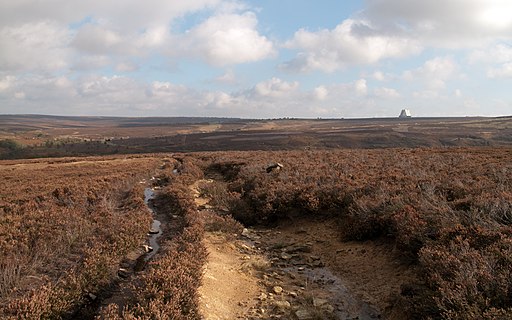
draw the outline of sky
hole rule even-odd
[[[413,116],[493,116],[512,115],[512,1],[507,0],[150,0],[0,0],[0,114],[31,114],[117,116],[199,116],[261,118],[301,117],[312,118],[396,117],[404,107],[410,109]]]

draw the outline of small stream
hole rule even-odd
[[[154,218],[148,235],[149,235],[148,240],[149,245],[152,250],[142,255],[137,259],[134,271],[139,271],[143,270],[146,264],[159,250],[160,246],[157,240],[162,234],[161,223],[162,222],[156,219],[156,213],[155,209],[153,205],[153,200],[155,196],[155,191],[151,188],[145,188],[144,193],[144,201],[149,210],[152,212]]]
[[[131,280],[129,279],[133,274],[144,270],[149,260],[153,258],[160,248],[158,241],[163,232],[161,227],[165,227],[165,223],[157,219],[157,213],[152,201],[155,197],[155,193],[154,189],[148,187],[144,189],[144,202],[148,209],[152,213],[153,221],[150,229],[148,233],[147,244],[153,250],[148,250],[140,256],[140,251],[137,252],[138,258],[129,258],[120,264],[120,270],[124,270],[125,276],[121,276],[118,272],[119,277],[113,281],[110,285],[104,287],[91,301],[85,304],[72,314],[63,318],[69,320],[71,319],[90,320],[96,319],[101,309],[111,303],[116,304],[122,309],[127,301],[127,298],[133,295],[129,284]],[[145,184],[145,181],[140,182]]]

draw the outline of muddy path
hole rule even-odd
[[[200,289],[200,308],[204,319],[362,319],[407,319],[396,305],[396,297],[399,293],[401,284],[408,282],[415,278],[415,272],[394,250],[392,245],[382,241],[342,242],[333,219],[319,219],[304,218],[287,221],[282,221],[276,225],[247,228],[237,235],[208,232],[204,240],[209,252],[209,258],[203,278],[203,285]],[[196,201],[202,211],[215,211],[216,207],[208,205],[209,201],[194,190]]]

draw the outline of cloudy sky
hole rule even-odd
[[[287,117],[396,117],[405,106],[416,116],[512,115],[512,1],[508,0],[146,0],[0,0],[0,114],[102,115],[127,116],[220,116],[262,118]]]

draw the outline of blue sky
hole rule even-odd
[[[512,114],[512,14],[512,3],[507,0],[350,0],[346,1],[238,0],[129,0],[123,1],[101,0],[26,0],[20,1],[0,0],[0,113],[9,114],[104,115],[123,116],[210,116],[258,118],[291,117],[396,117],[405,106],[416,116],[495,116]]]

